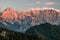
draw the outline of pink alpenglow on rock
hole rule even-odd
[[[28,10],[22,11],[18,12],[20,11],[13,10],[12,8],[9,8],[5,9],[2,13],[2,15],[0,15],[0,23],[6,26],[4,28],[6,27],[7,28],[11,30],[12,30],[24,33],[25,32],[30,28],[35,25],[37,25],[45,23],[49,23],[53,25],[59,25],[60,23],[60,10],[52,8],[33,8]]]

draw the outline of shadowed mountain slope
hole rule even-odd
[[[48,23],[46,23],[44,24],[36,25],[31,28],[24,33],[17,32],[5,29],[6,28],[0,28],[0,40],[60,40],[60,26],[52,25]]]
[[[42,37],[47,39],[50,40],[60,40],[60,26],[52,25],[48,23],[44,23],[46,24],[42,24],[34,26],[27,31],[26,32],[27,35],[38,35],[39,39],[40,38]]]

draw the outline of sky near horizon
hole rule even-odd
[[[45,7],[52,8],[60,9],[60,0],[0,0],[0,10],[3,10],[10,7],[16,10],[24,10],[32,8],[41,8]]]

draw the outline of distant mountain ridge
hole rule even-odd
[[[23,32],[23,33],[27,31],[25,30],[27,30],[32,27],[32,26],[41,24],[45,23],[49,23],[53,25],[59,25],[60,23],[60,10],[52,8],[43,8],[39,9],[41,8],[35,8],[37,9],[33,8],[28,10],[22,11],[18,12],[20,11],[13,10],[12,8],[9,8],[5,9],[2,13],[2,15],[0,15],[0,24],[1,22],[0,26],[2,24],[6,26],[6,28],[11,29],[16,31]]]

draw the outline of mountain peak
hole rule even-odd
[[[12,8],[6,8],[4,11],[14,10]]]
[[[13,28],[15,28],[15,25],[17,25],[18,27],[16,27],[17,28],[16,31],[19,31],[19,32],[24,32],[33,26],[35,25],[43,24],[43,23],[49,23],[53,25],[59,25],[60,24],[60,11],[58,9],[54,9],[54,8],[37,8],[38,9],[34,8],[35,9],[27,10],[27,11],[20,11],[20,12],[16,11],[10,8],[8,8],[2,12],[2,15],[1,15],[2,18],[5,19],[5,22],[2,22],[4,25],[7,25],[9,29],[11,25],[12,26],[13,25],[14,27]],[[7,23],[7,20],[8,20],[8,23]],[[7,24],[10,23],[9,25]],[[14,24],[15,22],[16,24]],[[11,21],[11,20],[13,20]],[[19,28],[21,28],[19,29]],[[17,22],[17,23],[16,22]],[[13,23],[13,24],[12,24]],[[11,24],[12,24],[12,25]],[[15,29],[14,30],[15,30]]]
[[[7,19],[15,20],[17,17],[17,11],[16,11],[11,8],[9,8],[5,9],[2,13],[2,16],[0,17]]]

